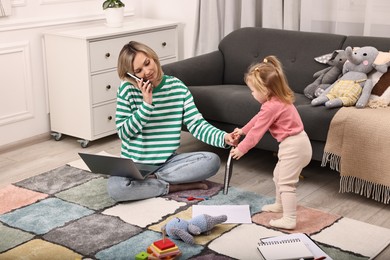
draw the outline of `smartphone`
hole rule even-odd
[[[141,78],[138,77],[128,72],[127,74],[138,82],[141,81]]]
[[[142,81],[140,80],[142,79],[128,72],[127,73],[127,74],[138,82]],[[148,84],[151,84],[152,88],[154,86],[150,83]]]

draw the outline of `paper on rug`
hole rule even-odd
[[[390,204],[390,140],[389,136],[390,130],[390,107],[386,108],[370,109],[371,108],[359,109],[352,107],[342,107],[335,115],[331,122],[324,151],[322,166],[326,166],[328,162],[331,168],[340,172],[341,177],[340,184],[340,192],[353,192],[371,198],[386,204]]]
[[[193,213],[192,217],[199,216],[197,215],[207,214],[212,216],[225,215],[227,216],[227,220],[223,223],[235,224],[240,223],[251,223],[251,217],[250,212],[249,205],[193,205]]]

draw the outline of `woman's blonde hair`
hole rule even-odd
[[[120,79],[128,81],[135,85],[137,84],[135,80],[127,74],[128,72],[134,75],[134,71],[133,62],[135,57],[137,53],[141,52],[151,59],[153,59],[157,66],[158,79],[162,79],[163,73],[158,56],[155,51],[146,45],[135,41],[131,41],[123,46],[123,47],[119,54],[118,61],[117,71]]]
[[[293,92],[289,86],[286,78],[283,71],[281,62],[274,56],[267,56],[261,63],[257,63],[250,66],[247,73],[245,74],[244,79],[246,83],[251,82],[254,87],[269,99],[274,96],[278,98],[283,102],[288,104],[292,104],[295,99]]]

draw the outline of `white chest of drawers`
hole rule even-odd
[[[44,33],[44,42],[49,103],[50,109],[50,125],[56,140],[60,140],[62,134],[68,135],[80,138],[81,146],[86,147],[88,142],[116,133],[115,121],[116,99],[116,93],[120,83],[116,69],[119,52],[125,44],[132,40],[144,43],[156,51],[160,59],[161,65],[178,60],[178,38],[177,23],[157,20],[135,18],[125,24],[120,28],[111,28],[104,25],[85,26],[68,28]]]

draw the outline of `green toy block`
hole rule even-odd
[[[149,255],[149,254],[145,252],[141,252],[139,253],[135,256],[135,260],[147,260]]]

